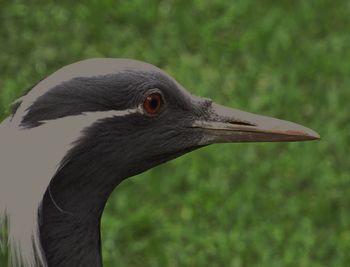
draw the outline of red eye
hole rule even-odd
[[[144,101],[143,106],[144,110],[148,113],[151,114],[155,114],[159,112],[161,107],[163,103],[162,100],[162,96],[158,93],[153,93],[149,95],[148,95]]]

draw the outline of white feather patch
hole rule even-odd
[[[59,119],[46,121],[40,126],[28,129],[22,128],[18,126],[18,121],[12,121],[8,118],[0,124],[0,222],[6,218],[8,227],[8,243],[11,253],[11,266],[22,266],[35,267],[35,255],[39,255],[39,259],[45,267],[45,258],[42,254],[38,230],[38,211],[44,194],[51,180],[59,167],[61,161],[69,150],[71,149],[72,143],[80,138],[84,129],[90,126],[99,120],[116,116],[124,116],[134,113],[142,112],[140,108],[136,108],[120,111],[90,112],[79,115],[66,117]]]

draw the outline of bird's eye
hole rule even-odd
[[[150,93],[145,99],[143,103],[143,109],[149,114],[157,114],[160,110],[163,103],[162,96],[158,93]]]

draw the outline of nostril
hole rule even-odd
[[[227,122],[234,125],[252,126],[257,126],[257,124],[252,123],[244,121],[234,120],[229,121]]]

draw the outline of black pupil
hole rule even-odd
[[[152,110],[153,108],[153,110],[158,108],[159,102],[157,97],[151,97],[150,102],[150,106]]]

